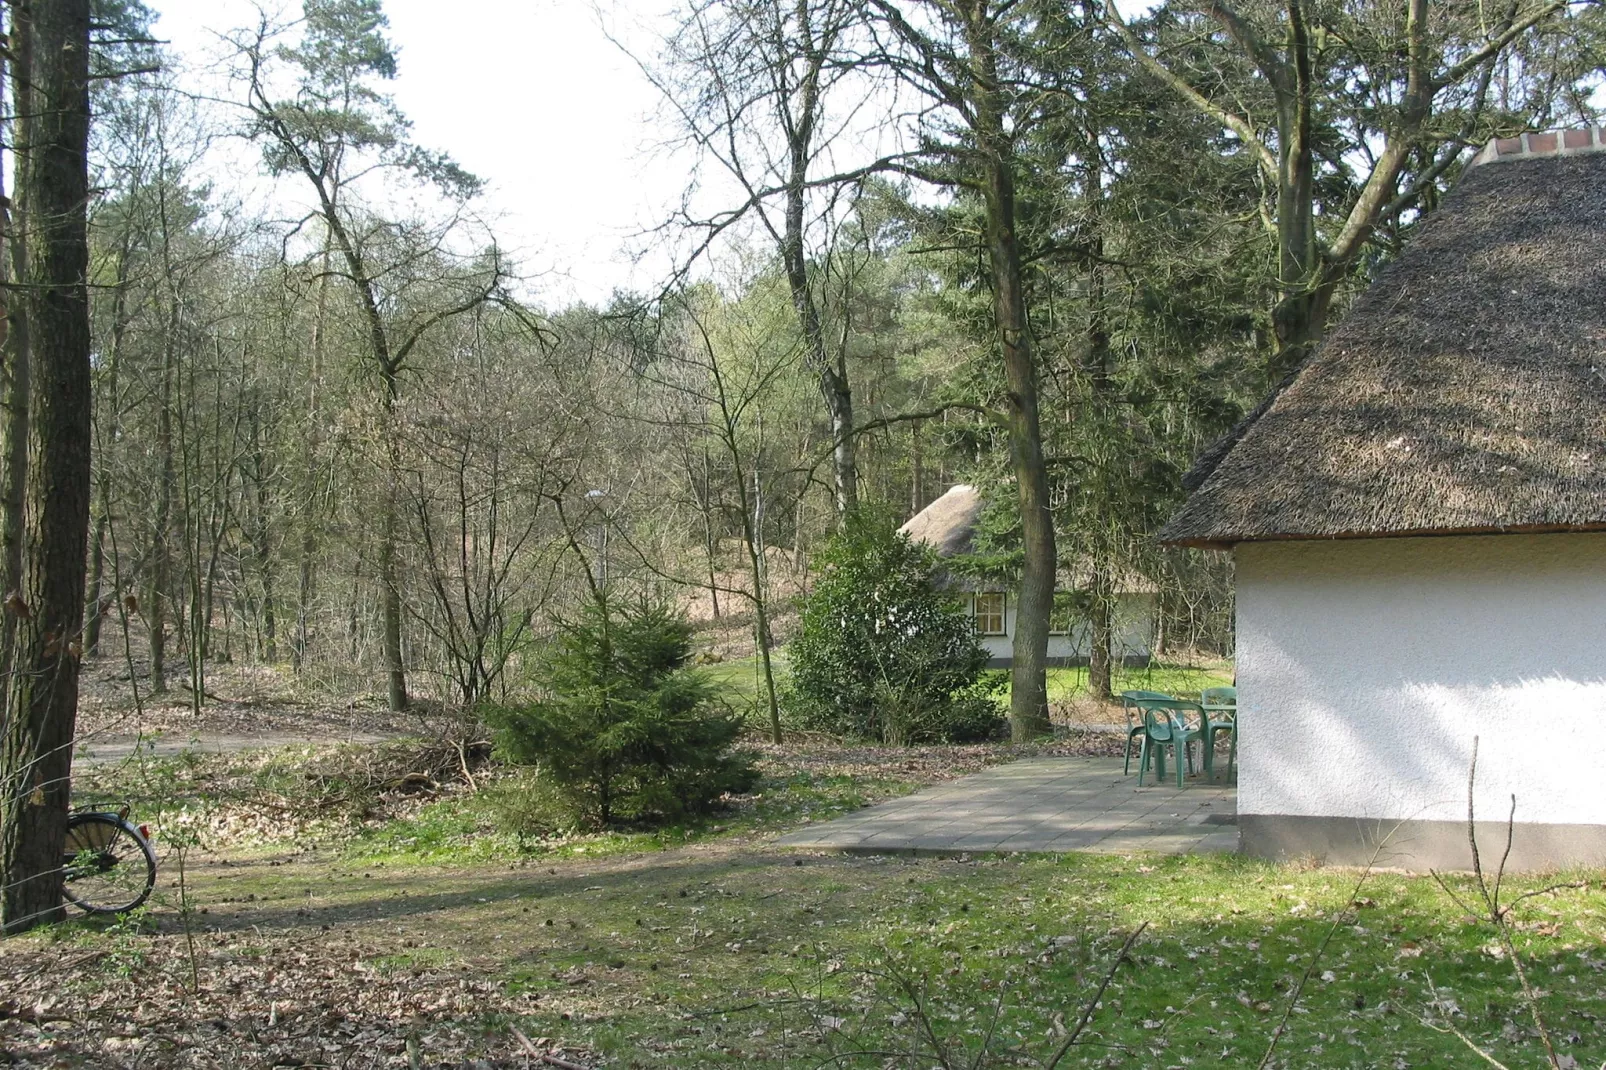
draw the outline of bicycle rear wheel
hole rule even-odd
[[[156,859],[149,843],[136,827],[115,813],[89,812],[70,814],[63,860],[65,897],[76,906],[90,914],[115,914],[134,910],[147,899],[155,885]]]

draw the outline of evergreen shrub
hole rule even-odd
[[[743,724],[720,700],[716,686],[701,672],[689,667],[692,627],[665,602],[643,599],[624,603],[606,590],[584,605],[574,619],[553,619],[555,634],[542,661],[544,697],[530,704],[486,710],[500,753],[514,762],[533,765],[568,800],[580,822],[597,828],[623,822],[665,821],[709,810],[724,794],[750,789],[757,776],[749,755],[732,750]]]
[[[791,674],[785,697],[789,715],[803,725],[838,735],[901,745],[928,742],[967,742],[998,738],[1007,728],[996,699],[996,676],[985,672],[987,654],[978,641],[972,621],[956,597],[938,586],[939,566],[934,552],[898,531],[890,515],[863,508],[850,516],[821,552],[822,575],[802,604],[799,634],[788,646]]]

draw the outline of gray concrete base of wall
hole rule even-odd
[[[1436,870],[1470,871],[1473,867],[1466,822],[1391,820],[1239,813],[1240,853],[1268,859],[1314,858],[1327,864],[1373,866],[1417,871]],[[1606,867],[1606,825],[1523,823],[1518,821],[1512,830],[1508,872]],[[1506,823],[1478,821],[1476,827],[1478,849],[1484,871],[1492,877],[1505,853],[1508,829]]]

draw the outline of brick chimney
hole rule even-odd
[[[1469,166],[1513,160],[1568,155],[1606,151],[1606,128],[1587,127],[1522,134],[1516,137],[1491,140],[1474,158]]]

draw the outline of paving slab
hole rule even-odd
[[[1237,850],[1236,785],[1193,777],[1179,790],[1172,779],[1160,784],[1151,779],[1139,788],[1136,774],[1123,775],[1119,759],[1081,758],[1035,758],[999,766],[840,818],[803,827],[778,839],[779,846],[856,853],[944,854],[1009,852],[1190,853]]]

